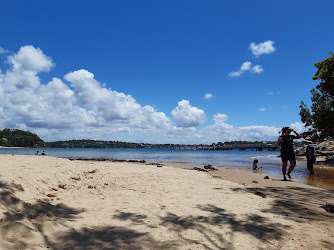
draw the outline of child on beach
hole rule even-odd
[[[253,170],[256,170],[262,168],[262,167],[259,168],[257,167],[258,161],[257,159],[254,159],[253,164]]]

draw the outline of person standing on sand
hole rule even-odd
[[[283,180],[286,181],[286,175],[291,179],[292,179],[291,174],[296,165],[296,161],[294,152],[293,147],[293,139],[300,139],[301,137],[299,133],[298,133],[294,130],[288,127],[283,127],[282,130],[282,134],[278,139],[277,143],[276,144],[277,148],[280,144],[281,147],[281,151],[282,167]],[[286,172],[287,164],[288,161],[290,161],[290,166],[288,170],[288,172]],[[290,135],[291,131],[295,133],[295,137],[294,135]]]
[[[313,165],[316,160],[316,158],[314,152],[315,152],[314,147],[312,144],[312,141],[310,137],[306,137],[304,141],[307,146],[305,154],[307,161],[307,167],[310,174],[314,174]]]

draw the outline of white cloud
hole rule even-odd
[[[260,73],[264,71],[264,70],[260,65],[256,65],[252,68],[252,72],[255,73]]]
[[[250,62],[244,62],[241,66],[239,70],[235,72],[230,72],[228,75],[231,77],[235,77],[240,76],[245,72],[249,71],[253,73],[259,73],[263,72],[263,68],[259,65],[256,65],[252,67],[252,63]]]
[[[38,47],[37,49],[32,46],[22,46],[18,53],[8,57],[7,63],[11,66],[11,70],[7,70],[3,80],[4,82],[4,89],[11,91],[15,89],[37,89],[40,84],[40,80],[37,74],[41,72],[48,72],[54,65],[51,58],[43,54],[43,53]]]
[[[231,77],[236,77],[241,75],[243,73],[239,71],[235,71],[237,72],[230,72],[228,75]]]
[[[275,51],[277,49],[273,46],[274,42],[270,40],[264,42],[259,44],[255,44],[254,42],[251,43],[249,47],[253,54],[258,57],[263,54],[269,54]],[[236,77],[241,76],[244,72],[251,71],[249,72],[254,73],[258,74],[264,71],[263,67],[260,65],[254,65],[252,68],[252,63],[250,62],[244,62],[238,71],[234,71],[229,73],[229,77]]]
[[[242,140],[262,141],[267,139],[268,140],[277,140],[278,134],[279,129],[273,126],[272,127],[264,126],[247,126],[245,127],[240,127],[236,129],[236,133],[238,137]]]
[[[1,71],[0,73],[0,128],[5,126],[4,125],[3,123],[4,121],[4,117],[3,115],[5,103],[5,95],[2,88],[1,81]]]
[[[225,114],[218,113],[214,115],[214,121],[217,123],[221,123],[227,121],[229,117]]]
[[[230,72],[229,75],[231,77],[235,77],[240,76],[246,71],[250,70],[251,68],[252,63],[250,62],[244,62],[241,66],[239,70],[235,72]]]
[[[206,93],[204,97],[204,99],[205,99],[209,100],[213,98],[213,95],[209,93]]]
[[[65,80],[69,81],[74,88],[74,99],[76,104],[82,105],[89,109],[91,109],[99,115],[104,117],[102,118],[107,121],[120,119],[121,120],[125,120],[129,119],[134,116],[140,111],[141,107],[131,95],[127,95],[113,91],[107,89],[102,87],[100,83],[94,79],[94,75],[86,70],[82,69],[65,75]]]
[[[279,128],[272,126],[273,127],[263,126],[256,126],[234,127],[226,123],[228,116],[224,114],[215,114],[214,117],[214,124],[208,126],[204,129],[202,134],[203,136],[203,140],[206,140],[207,143],[221,141],[240,141],[238,140],[252,141],[259,140],[257,141],[277,140],[278,134],[280,130]]]
[[[9,51],[1,47],[0,48],[0,54],[10,53],[9,52]]]
[[[250,62],[245,62],[241,65],[240,70],[241,71],[247,71],[251,69],[251,67],[252,63]]]
[[[280,91],[274,91],[276,92],[272,91],[267,92],[266,94],[271,96],[274,95],[280,95]]]
[[[219,141],[224,141],[228,139],[228,135],[233,134],[234,127],[233,126],[226,123],[225,122],[229,117],[225,114],[218,113],[213,116],[214,124],[209,126],[204,129],[204,137],[206,140],[214,142]]]
[[[292,123],[289,127],[293,128],[295,130],[299,133],[306,132],[309,128],[310,127],[305,127],[305,124],[298,122],[294,122],[296,123]]]
[[[134,120],[129,122],[134,126],[135,126],[140,129],[148,129],[151,131],[155,129],[161,133],[161,130],[165,132],[169,130],[173,127],[169,118],[162,112],[157,112],[153,107],[149,106],[144,106],[144,107],[140,109],[139,113],[133,118]]]
[[[261,108],[260,107],[259,111],[263,112],[267,110],[265,108]]]
[[[205,122],[206,118],[204,111],[196,107],[192,107],[189,102],[189,101],[185,100],[181,100],[183,101],[178,102],[178,106],[172,111],[172,114],[176,122],[178,127],[195,127],[200,125]]]
[[[262,126],[234,127],[226,122],[229,118],[227,114],[218,113],[214,115],[210,125],[205,127],[196,127],[206,122],[206,116],[204,110],[194,107],[186,100],[180,101],[175,109],[171,111],[175,124],[164,112],[158,112],[153,106],[142,106],[130,95],[108,89],[95,78],[94,74],[84,69],[71,72],[65,75],[63,80],[57,77],[46,83],[42,83],[37,73],[50,71],[54,65],[51,58],[47,56],[38,48],[31,46],[24,46],[15,54],[8,57],[9,69],[5,72],[0,72],[0,128],[17,128],[31,131],[37,133],[45,141],[76,139],[94,139],[132,141],[156,143],[209,143],[228,140],[266,140],[277,139],[277,128]],[[239,69],[252,72],[254,67],[250,63],[246,63]],[[301,131],[302,124],[296,123],[290,126],[295,127],[296,131]],[[210,97],[209,92],[206,97]]]
[[[249,48],[251,51],[255,56],[260,56],[260,55],[273,53],[276,49],[273,45],[274,43],[273,41],[269,40],[262,43],[256,44],[253,41],[250,45]]]
[[[12,65],[13,69],[13,71],[29,71],[37,73],[42,72],[49,72],[50,70],[54,65],[51,58],[43,54],[43,52],[39,49],[41,48],[36,48],[32,46],[22,46],[18,53],[8,58],[8,63]]]
[[[16,70],[14,71],[7,71],[4,77],[4,88],[7,90],[11,90],[18,89],[16,90],[23,89],[28,89],[33,88],[31,89],[36,89],[38,88],[40,84],[40,80],[36,73],[31,71],[26,71]]]
[[[95,79],[93,74],[84,69],[68,73],[64,78],[71,84],[72,90],[68,85],[58,78],[53,78],[48,84],[42,84],[37,74],[44,71],[49,71],[54,65],[51,58],[43,54],[42,50],[29,46],[23,46],[18,53],[8,57],[7,61],[11,67],[5,74],[0,74],[0,114],[3,118],[1,126],[46,131],[42,129],[54,129],[59,132],[47,135],[47,139],[57,134],[62,135],[59,131],[71,130],[70,136],[77,135],[81,138],[89,138],[87,131],[99,130],[99,134],[107,134],[110,138],[111,134],[140,132],[161,133],[161,130],[172,127],[170,119],[162,112],[158,112],[151,106],[142,107],[134,98],[128,95],[107,89]]]

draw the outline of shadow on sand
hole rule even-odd
[[[41,201],[31,204],[20,201],[14,194],[23,188],[19,186],[9,185],[0,182],[0,204],[7,209],[1,222],[2,238],[11,243],[13,248],[24,248],[29,236],[14,238],[5,233],[18,227],[29,227],[22,223],[28,221],[33,230],[42,236],[46,246],[50,249],[176,249],[186,245],[195,244],[200,249],[235,249],[234,233],[239,232],[253,237],[262,242],[261,247],[268,248],[273,248],[271,241],[275,241],[277,247],[283,236],[290,227],[279,223],[275,223],[271,220],[256,214],[250,214],[243,218],[212,204],[200,205],[196,206],[206,216],[182,216],[166,211],[165,216],[155,215],[158,222],[150,222],[147,215],[117,210],[107,227],[86,227],[75,229],[66,227],[66,221],[80,219],[76,216],[83,212],[63,205],[55,206],[45,201]],[[317,205],[330,199],[334,199],[334,194],[330,191],[302,188],[268,188],[263,189],[255,188],[237,188],[232,190],[236,192],[250,192],[261,191],[274,199],[272,207],[262,212],[285,216],[293,220],[300,221],[315,215],[321,220],[333,220],[333,215],[325,212],[319,212],[322,208],[312,210],[309,201]],[[162,242],[145,232],[145,228],[162,228],[173,233],[174,237],[167,241]],[[51,241],[44,232],[44,223],[50,220],[63,225],[65,230],[58,233]],[[113,226],[112,220],[127,222],[129,226],[125,227]],[[334,243],[323,241],[321,247],[334,250]],[[198,240],[187,236],[186,230],[190,230],[198,236]],[[140,226],[141,231],[133,230],[135,226]],[[199,239],[204,238],[208,241],[203,241]],[[212,228],[219,228],[218,232]]]
[[[247,192],[251,193],[260,192],[274,199],[274,201],[271,208],[263,210],[263,212],[270,213],[277,215],[284,216],[288,216],[288,219],[294,220],[299,222],[303,219],[312,219],[316,218],[317,221],[334,221],[334,214],[329,213],[324,210],[321,206],[334,201],[334,192],[322,189],[317,189],[305,187],[290,187],[275,187],[257,188],[253,187],[231,189],[236,192]]]
[[[190,216],[182,217],[172,213],[167,212],[166,216],[157,216],[161,221],[157,224],[153,224],[146,221],[147,216],[142,214],[119,212],[112,217],[117,220],[130,222],[133,225],[140,225],[152,228],[164,227],[168,230],[175,232],[175,237],[171,240],[163,242],[158,242],[148,233],[138,232],[129,228],[119,227],[112,227],[82,228],[80,231],[70,230],[58,236],[58,240],[54,246],[58,249],[176,249],[186,244],[196,244],[199,248],[208,249],[233,249],[233,239],[231,242],[231,232],[226,239],[226,236],[210,228],[214,225],[220,228],[232,230],[232,232],[240,232],[251,235],[258,239],[269,246],[268,241],[273,239],[280,240],[285,229],[289,229],[289,227],[278,223],[272,223],[265,218],[254,214],[247,216],[244,220],[237,219],[235,215],[227,212],[224,209],[208,204],[204,206],[197,206],[197,209],[208,212],[208,216]],[[209,244],[203,243],[202,241],[188,238],[180,233],[187,230],[197,231],[197,235],[201,235],[209,241]]]
[[[104,227],[82,228],[78,231],[72,230],[66,232],[59,235],[58,239],[54,245],[54,249],[130,249],[172,249],[176,246],[168,242],[164,243],[160,243],[154,240],[148,233],[144,233],[138,232],[134,230],[122,227],[115,227],[111,226],[109,227]]]
[[[0,181],[0,205],[5,211],[1,220],[0,228],[2,240],[8,243],[8,246],[14,249],[21,249],[26,247],[26,242],[37,233],[42,237],[47,247],[52,245],[44,231],[45,222],[51,221],[55,223],[62,224],[66,221],[74,219],[81,211],[73,209],[63,204],[53,205],[45,201],[38,201],[33,204],[23,202],[14,194],[17,192],[22,192],[24,191],[21,185],[17,185],[13,183],[8,185]]]

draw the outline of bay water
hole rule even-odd
[[[258,166],[263,168],[257,171],[262,174],[281,178],[281,160],[279,156],[280,152],[263,150],[264,151],[257,151],[249,149],[243,150],[236,149],[227,151],[223,150],[174,150],[163,148],[0,148],[0,154],[29,155],[34,155],[37,150],[40,154],[44,149],[47,156],[51,156],[65,158],[83,158],[85,159],[100,158],[116,160],[144,160],[149,163],[162,163],[184,164],[194,166],[203,166],[209,164],[218,168],[225,168],[236,169],[244,171],[252,172],[253,159],[258,159]],[[307,170],[306,161],[304,160],[297,160],[297,165],[292,174],[293,180],[310,185],[321,187],[330,190],[334,190],[334,165],[318,164],[316,163],[314,169],[316,174],[310,175]]]

